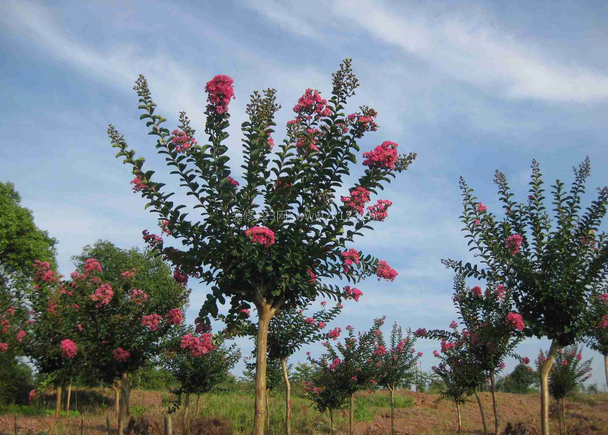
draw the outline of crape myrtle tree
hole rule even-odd
[[[266,403],[266,433],[270,435],[271,416],[270,411],[269,400],[270,392],[279,388],[284,384],[283,375],[283,371],[280,359],[267,357],[266,384],[266,393],[265,397]],[[255,346],[250,357],[245,358],[245,369],[243,373],[245,377],[255,383],[256,372],[257,366],[256,362],[257,352]],[[287,368],[288,372],[292,369],[290,364]]]
[[[349,423],[349,433],[352,435],[354,422],[355,392],[362,390],[371,390],[377,388],[378,384],[375,379],[378,375],[381,364],[381,357],[387,352],[385,347],[378,344],[380,329],[384,325],[385,317],[374,320],[374,324],[370,330],[362,334],[360,331],[357,337],[352,326],[347,326],[348,336],[344,340],[344,344],[340,341],[333,347],[328,339],[337,340],[342,332],[341,328],[335,328],[327,333],[327,341],[323,344],[327,351],[317,360],[313,359],[308,351],[307,355],[308,359],[315,368],[315,373],[311,382],[307,383],[305,389],[320,411],[329,409],[332,434],[334,429],[333,416],[333,410],[342,407],[346,400],[350,398]]]
[[[432,370],[444,384],[444,389],[441,393],[441,398],[451,400],[456,404],[457,414],[458,434],[460,435],[462,426],[461,409],[461,405],[465,403],[468,396],[475,394],[477,398],[484,424],[484,433],[487,433],[480,400],[477,394],[476,390],[485,380],[486,375],[471,352],[465,345],[465,341],[459,337],[456,339],[454,337],[441,340],[441,353],[434,351],[433,355],[441,361],[437,366],[433,366]],[[418,336],[424,336],[419,329]]]
[[[547,337],[552,343],[546,359],[541,368],[541,418],[543,435],[549,434],[549,404],[548,375],[558,349],[572,344],[584,336],[589,328],[587,315],[589,298],[601,282],[605,281],[608,261],[608,244],[604,234],[596,234],[606,211],[608,187],[598,188],[598,198],[581,214],[581,200],[585,190],[585,183],[590,173],[589,157],[573,171],[575,178],[570,191],[565,190],[564,183],[559,180],[552,186],[554,221],[550,218],[544,203],[544,190],[539,164],[534,160],[527,203],[515,203],[504,173],[497,171],[495,179],[506,216],[501,221],[473,196],[473,191],[461,177],[460,184],[463,197],[464,212],[461,217],[469,244],[482,265],[452,261],[446,263],[459,274],[485,280],[493,285],[502,285],[512,293],[515,307],[523,319],[525,336]]]
[[[182,404],[182,395],[185,395],[184,412],[184,427],[189,429],[189,417],[190,397],[193,393],[199,397],[208,392],[228,378],[230,371],[240,359],[241,355],[235,344],[228,346],[226,342],[226,336],[221,332],[214,335],[210,333],[197,334],[192,326],[182,326],[173,329],[163,346],[164,351],[160,359],[162,367],[170,372],[179,383],[178,388],[170,388],[171,392],[176,396],[170,412],[177,410]],[[200,399],[197,403],[197,410],[200,403]]]
[[[606,385],[608,386],[608,289],[602,286],[597,289],[599,294],[591,297],[590,302],[590,307],[588,315],[589,322],[589,330],[584,340],[587,345],[598,352],[604,357],[604,361]]]
[[[145,233],[157,251],[165,255],[175,265],[175,273],[185,281],[191,275],[212,286],[198,319],[206,323],[218,315],[218,304],[230,303],[228,318],[254,306],[258,312],[257,357],[254,434],[263,434],[268,324],[279,309],[298,307],[320,295],[337,296],[341,293],[340,286],[327,284],[329,278],[345,278],[354,283],[374,274],[392,281],[397,273],[385,262],[346,247],[373,220],[385,220],[391,202],[383,199],[365,209],[373,194],[399,172],[404,171],[415,158],[415,154],[399,155],[396,143],[386,141],[371,151],[363,153],[365,171],[349,189],[349,194],[334,201],[335,192],[344,185],[343,177],[350,175],[349,163],[356,163],[357,141],[368,131],[377,129],[376,111],[366,106],[346,117],[342,109],[359,84],[352,72],[350,59],[346,59],[333,77],[333,96],[329,101],[322,99],[318,91],[307,89],[294,108],[297,117],[287,123],[288,137],[273,155],[273,115],[281,107],[275,104],[275,89],[264,90],[264,96],[254,91],[246,111],[250,120],[240,125],[245,137],[243,141],[243,187],[230,174],[226,129],[229,124],[228,104],[234,93],[231,77],[219,75],[207,83],[208,101],[205,132],[208,136],[209,144],[198,145],[186,114],[181,111],[179,128],[172,132],[160,125],[166,120],[158,115],[145,78],[140,75],[135,87],[151,135],[158,136],[156,148],[166,159],[201,212],[200,220],[188,220],[182,210],[185,206],[174,204],[152,171],[143,171],[144,158],[135,158],[135,151],[129,148],[123,137],[110,125],[108,133],[121,158],[133,167],[133,188],[149,201],[146,206],[158,214],[164,229],[186,247],[185,252],[165,246],[162,237]],[[348,260],[355,264],[345,269]]]
[[[458,323],[454,320],[451,325],[451,332],[445,331],[431,331],[427,334],[429,338],[446,340],[450,338],[463,341],[482,370],[489,375],[491,388],[495,427],[495,434],[499,435],[499,417],[496,399],[496,371],[504,368],[504,361],[507,356],[514,355],[514,349],[523,339],[522,331],[524,327],[521,315],[512,311],[512,292],[507,290],[502,284],[488,285],[485,291],[478,285],[468,289],[464,275],[457,274],[454,279],[454,293],[453,300],[460,315],[464,326],[462,333],[458,332]]]
[[[145,366],[147,362],[157,357],[162,351],[160,341],[174,327],[182,323],[190,291],[183,283],[176,281],[172,275],[170,266],[148,249],[142,252],[135,248],[128,250],[121,249],[107,241],[99,241],[95,245],[84,247],[81,255],[73,257],[78,269],[71,275],[74,282],[86,281],[86,274],[92,267],[96,268],[96,280],[101,284],[90,286],[78,286],[79,306],[78,315],[81,326],[80,341],[83,345],[89,365],[98,372],[107,384],[120,379],[120,401],[119,424],[124,423],[130,412],[130,401],[131,381],[128,375]]]
[[[556,401],[560,426],[560,434],[567,433],[565,414],[565,397],[577,387],[583,385],[583,382],[591,377],[591,370],[592,358],[583,362],[582,349],[582,345],[579,349],[578,345],[574,344],[560,349],[556,352],[554,364],[550,370],[549,379],[549,390],[550,394]],[[536,361],[539,370],[547,358],[548,353],[541,350]],[[560,412],[560,402],[561,404],[561,415]]]
[[[390,347],[387,348],[382,332],[378,336],[376,352],[378,353],[380,365],[377,370],[377,374],[375,380],[378,385],[389,389],[391,396],[391,433],[394,435],[395,431],[394,422],[394,393],[397,388],[411,385],[415,381],[417,374],[417,366],[418,360],[423,356],[422,352],[417,353],[413,347],[416,338],[409,330],[407,338],[403,338],[402,328],[395,322],[391,332]]]

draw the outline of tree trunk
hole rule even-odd
[[[281,360],[283,375],[284,380],[286,388],[286,420],[285,425],[286,435],[291,435],[291,420],[292,416],[291,403],[291,390],[290,383],[288,375],[286,358],[282,358]]]
[[[130,395],[130,381],[128,377],[128,372],[124,372],[122,375],[120,385],[120,402],[119,423],[119,435],[123,435],[122,429],[124,426],[124,424],[130,414],[130,407],[129,403]]]
[[[605,370],[606,382],[606,386],[608,390],[608,355],[604,355]]]
[[[477,389],[475,389],[475,394],[479,407],[483,425],[484,429],[484,435],[487,435],[487,427],[485,419],[485,416],[482,404],[480,398],[478,394]]]
[[[461,435],[461,429],[462,425],[461,418],[461,414],[460,405],[458,401],[456,401],[457,415],[458,433],[458,435]]]
[[[490,370],[490,374],[491,388],[492,395],[493,409],[495,421],[495,435],[500,435],[499,432],[499,419],[495,393],[495,375],[494,370]]]
[[[169,414],[168,413],[165,417],[164,424],[165,422],[164,428],[165,426],[165,435],[172,435],[172,424],[171,415]]]
[[[254,427],[254,435],[264,435],[266,404],[266,372],[267,366],[266,362],[267,356],[267,341],[268,329],[271,318],[278,310],[274,308],[264,300],[264,301],[256,305],[259,317],[258,327],[257,344],[256,374],[255,381],[255,404]]]
[[[394,385],[393,387],[389,386],[389,388],[391,396],[391,434],[394,435],[395,435],[394,418]]]
[[[189,415],[190,403],[190,393],[186,393],[185,404],[184,403],[183,423],[184,427],[183,432],[184,430],[184,435],[190,435]]]
[[[271,434],[270,423],[270,418],[269,399],[269,389],[267,389],[266,392],[266,417],[267,415],[266,421],[267,435],[269,435]]]
[[[556,405],[558,418],[559,428],[560,435],[563,435],[562,419],[561,415],[559,399],[555,398]]]
[[[566,413],[565,415],[566,410],[565,405],[565,397],[563,397],[562,400],[562,412],[563,424],[564,434],[567,434],[566,417]]]
[[[548,381],[549,373],[554,361],[559,346],[556,340],[553,340],[546,360],[541,367],[541,431],[542,435],[549,435],[550,431],[549,424],[549,396]]]
[[[62,387],[63,386],[59,385],[56,388],[56,403],[55,418],[59,418],[60,416],[61,405],[62,399]]]
[[[350,405],[349,426],[349,435],[353,435],[354,417],[355,400],[354,393],[351,393],[350,400]]]
[[[331,434],[334,435],[334,424],[333,415],[333,411],[330,407],[329,411],[330,419],[330,424]]]
[[[71,397],[72,383],[70,382],[68,386],[66,404],[66,414],[69,418],[70,405]]]
[[[118,415],[120,410],[120,403],[119,405],[120,397],[120,382],[119,380],[115,380],[113,386],[113,387],[115,394],[114,410],[116,415]]]
[[[198,419],[199,415],[200,405],[201,400],[201,396],[199,395],[197,395],[197,399],[196,412],[196,416]]]

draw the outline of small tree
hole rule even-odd
[[[379,329],[384,323],[386,317],[375,319],[371,329],[355,338],[354,328],[350,326],[346,327],[349,337],[344,339],[344,344],[338,342],[335,348],[328,341],[324,343],[326,351],[319,360],[313,360],[307,352],[308,359],[313,365],[317,369],[311,384],[307,385],[307,391],[309,391],[319,410],[329,409],[331,425],[333,434],[333,416],[332,411],[341,407],[346,399],[350,398],[349,433],[352,435],[354,422],[355,393],[360,390],[377,388],[376,378],[379,374],[380,358],[386,352],[385,348],[378,345],[378,338],[381,334]],[[327,333],[327,339],[337,340],[341,332],[341,328],[335,328]],[[329,389],[337,391],[325,391]]]
[[[567,434],[565,412],[565,397],[578,386],[582,385],[585,380],[591,377],[591,370],[592,358],[586,361],[582,361],[582,347],[580,348],[576,345],[571,345],[558,350],[555,357],[555,361],[549,375],[549,391],[551,395],[556,401],[558,416],[560,416],[560,401],[561,403],[560,434]],[[548,353],[541,350],[537,359],[537,365],[540,369],[546,360]]]
[[[599,283],[605,280],[608,261],[608,243],[604,235],[596,236],[608,203],[608,187],[598,189],[598,199],[592,202],[583,215],[579,215],[581,208],[581,197],[585,191],[585,182],[590,173],[590,161],[587,157],[578,169],[574,168],[575,179],[569,192],[564,190],[564,185],[559,179],[552,187],[555,221],[554,225],[545,208],[543,183],[538,163],[533,161],[529,194],[527,203],[515,203],[504,174],[497,170],[495,179],[506,216],[500,223],[477,198],[461,177],[460,185],[463,196],[464,213],[461,217],[471,248],[481,260],[482,268],[468,263],[451,261],[447,264],[458,273],[503,286],[512,291],[515,307],[523,318],[525,336],[548,337],[552,345],[541,369],[541,418],[543,435],[549,435],[548,376],[558,348],[570,345],[587,334],[588,326],[584,318],[589,298]]]
[[[383,200],[368,208],[368,213],[361,219],[371,195],[414,160],[415,154],[399,156],[396,143],[386,141],[371,151],[363,154],[366,171],[339,201],[335,200],[336,189],[344,185],[343,177],[350,174],[349,163],[356,163],[357,139],[378,127],[374,120],[378,113],[364,105],[360,111],[346,116],[341,111],[358,84],[347,58],[333,77],[333,96],[329,101],[322,99],[319,92],[308,88],[294,108],[297,117],[288,123],[286,139],[271,162],[273,119],[280,106],[275,104],[275,89],[265,90],[263,98],[256,90],[247,108],[248,122],[242,123],[245,185],[239,189],[228,164],[227,147],[221,143],[229,136],[225,131],[229,124],[228,104],[234,96],[233,81],[230,77],[219,75],[205,85],[209,101],[205,131],[211,143],[199,146],[186,114],[181,111],[179,128],[172,133],[160,124],[166,120],[157,114],[146,79],[141,75],[135,86],[151,135],[158,136],[157,149],[166,159],[202,213],[202,220],[191,222],[181,210],[186,205],[177,205],[168,199],[173,194],[162,191],[165,184],[153,180],[154,171],[143,171],[144,158],[134,159],[135,151],[130,149],[122,136],[110,125],[108,133],[124,162],[133,167],[133,188],[149,201],[146,207],[157,213],[167,232],[184,243],[186,252],[165,246],[161,237],[154,236],[155,247],[175,265],[177,274],[185,280],[190,276],[200,278],[212,287],[198,317],[208,323],[208,316],[218,316],[218,304],[230,300],[229,316],[237,317],[240,310],[255,306],[258,313],[257,362],[254,431],[255,435],[262,435],[265,413],[267,337],[269,322],[282,308],[294,308],[321,295],[340,296],[339,286],[326,284],[323,280],[344,277],[355,283],[373,274],[392,280],[398,274],[385,262],[346,247],[373,220],[385,220],[391,201]],[[358,266],[345,268],[348,261]]]
[[[378,337],[376,352],[378,353],[380,365],[377,370],[376,381],[378,385],[389,388],[391,396],[391,433],[394,435],[395,431],[394,424],[394,393],[396,388],[412,384],[416,377],[418,359],[423,356],[421,351],[417,353],[413,347],[416,340],[409,330],[408,335],[404,340],[402,332],[402,328],[395,322],[392,329],[390,349],[386,349],[386,346],[382,332]]]
[[[497,383],[497,390],[509,393],[520,394],[527,394],[530,390],[530,385],[533,385],[537,381],[538,375],[527,363],[529,359],[524,357],[521,362],[514,369],[510,374],[506,376]]]
[[[178,388],[170,388],[171,393],[175,394],[175,401],[169,412],[173,412],[182,405],[181,401],[182,395],[185,395],[184,427],[189,431],[189,416],[190,396],[194,394],[200,396],[210,391],[216,386],[225,381],[241,356],[240,352],[234,344],[227,346],[225,342],[225,337],[223,333],[219,333],[213,336],[209,333],[204,333],[199,336],[192,327],[178,327],[171,332],[171,337],[164,345],[165,352],[161,357],[161,365],[172,374],[179,383]]]
[[[604,357],[604,361],[606,385],[608,386],[608,290],[605,282],[596,289],[596,295],[592,296],[590,300],[590,308],[587,316],[589,328],[587,335],[584,340],[588,346],[600,353]]]

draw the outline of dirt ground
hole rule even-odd
[[[395,425],[397,433],[412,435],[449,435],[457,433],[457,415],[454,405],[446,401],[435,402],[439,396],[399,390],[398,394],[412,397],[415,405],[409,408],[403,408],[395,410]],[[105,414],[84,414],[84,433],[81,428],[82,422],[80,417],[62,418],[57,421],[51,417],[35,417],[17,416],[18,435],[36,435],[40,433],[51,435],[107,435]],[[593,395],[594,403],[583,403],[571,400],[566,402],[568,435],[608,435],[608,394]],[[540,435],[540,401],[538,395],[521,395],[498,393],[500,430],[504,431],[508,423],[524,423],[526,427],[526,435]],[[132,396],[133,404],[150,408],[154,413],[146,416],[150,422],[150,435],[163,433],[163,429],[161,394],[156,392],[142,392],[135,391]],[[390,434],[390,409],[376,414],[373,422],[355,422],[355,435],[373,435]],[[463,434],[483,434],[483,426],[477,402],[474,397],[462,409]],[[490,393],[480,393],[484,409],[488,433],[493,433],[494,421]],[[0,417],[0,434],[15,434],[15,415],[5,414]],[[551,434],[559,434],[557,415],[553,406],[551,420]],[[182,435],[181,421],[174,421],[173,435]],[[222,434],[227,432],[219,430],[195,431],[201,434]],[[111,414],[112,433],[117,434],[115,417]],[[294,435],[311,431],[301,432],[298,427],[293,429]]]

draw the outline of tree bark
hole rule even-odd
[[[129,404],[130,394],[130,382],[127,371],[122,374],[120,385],[120,409],[118,423],[119,421],[119,435],[123,435],[122,429],[124,426],[124,424],[130,414],[130,408]]]
[[[563,435],[562,419],[561,415],[559,399],[556,398],[555,400],[557,411],[558,418],[559,428],[560,435]]]
[[[461,435],[461,429],[462,425],[461,418],[461,414],[460,405],[458,401],[456,401],[457,415],[458,433],[458,435]]]
[[[190,393],[186,393],[186,395],[184,407],[183,419],[184,431],[184,435],[190,435],[189,415],[190,403]]]
[[[269,389],[267,389],[266,392],[266,421],[267,435],[269,435],[271,434],[270,423],[270,418],[269,399]]]
[[[286,418],[285,425],[286,435],[291,435],[291,420],[292,416],[291,403],[291,390],[290,383],[288,375],[287,366],[287,362],[285,358],[282,358],[281,361],[283,374],[283,378],[285,383],[286,389]]]
[[[114,410],[116,415],[118,415],[120,410],[120,403],[119,405],[120,399],[120,382],[119,380],[115,380],[113,386],[113,387],[115,394]]]
[[[165,417],[164,424],[165,422],[164,428],[165,426],[165,435],[172,435],[172,424],[171,415],[169,414],[168,413]]]
[[[353,435],[354,417],[355,400],[354,393],[351,393],[350,400],[350,405],[349,426],[349,435]]]
[[[559,346],[556,340],[553,340],[546,360],[541,367],[541,435],[550,435],[549,420],[549,396],[548,381],[549,373],[554,361]]]
[[[330,407],[329,411],[330,419],[330,424],[331,434],[334,435],[334,424],[333,415],[333,411]]]
[[[267,366],[266,362],[267,356],[267,339],[269,323],[271,319],[278,310],[264,300],[255,305],[259,316],[257,342],[256,376],[255,379],[255,404],[254,427],[254,435],[264,435],[265,418],[266,408],[266,372]]]
[[[608,355],[604,355],[605,370],[606,382],[606,386],[608,390]]]
[[[70,382],[68,386],[67,392],[66,405],[66,414],[69,418],[70,405],[71,397],[72,383]]]
[[[201,400],[201,394],[197,395],[196,416],[198,418],[199,416],[200,404]]]
[[[394,419],[394,389],[395,391],[394,385],[392,388],[388,387],[390,388],[391,396],[391,434],[393,435],[395,434]]]
[[[562,412],[563,424],[564,434],[567,434],[566,417],[566,413],[565,415],[566,410],[565,405],[565,397],[563,397],[562,400]]]
[[[55,418],[59,418],[60,416],[62,397],[62,387],[63,386],[59,385],[56,388],[56,403]]]
[[[499,418],[497,405],[496,401],[495,390],[495,375],[494,370],[490,370],[490,374],[491,388],[492,395],[493,409],[495,421],[495,435],[500,435],[499,432]]]
[[[483,425],[484,429],[484,435],[487,435],[487,427],[485,419],[485,416],[482,404],[480,398],[478,394],[477,389],[475,389],[475,394],[479,407],[481,415]]]

